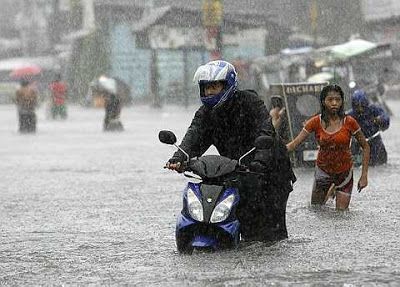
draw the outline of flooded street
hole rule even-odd
[[[36,135],[20,135],[17,131],[17,114],[14,106],[2,105],[0,112],[0,285],[122,285],[175,286],[184,285],[205,286],[292,285],[339,286],[373,286],[387,284],[394,287],[400,285],[400,249],[399,245],[400,221],[400,185],[398,180],[400,164],[400,119],[393,116],[390,129],[382,134],[389,156],[388,165],[369,169],[369,186],[361,193],[354,192],[349,212],[336,213],[332,202],[319,211],[309,205],[313,173],[313,169],[295,169],[298,180],[288,202],[287,220],[289,239],[271,246],[261,243],[243,245],[237,250],[215,253],[197,253],[190,256],[179,255],[176,250],[174,234],[176,216],[181,208],[181,192],[187,180],[182,176],[161,168],[175,150],[158,142],[158,131],[162,129],[174,130],[180,142],[190,122],[195,108],[184,110],[171,106],[157,111],[146,106],[122,109],[122,120],[126,130],[122,133],[106,133],[102,132],[103,110],[70,107],[68,121],[53,121],[46,119],[44,106],[38,112],[38,131]],[[395,115],[400,115],[400,101],[389,101]],[[355,169],[355,180],[359,179],[360,169]]]

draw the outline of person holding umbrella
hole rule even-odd
[[[122,104],[120,96],[118,93],[118,89],[116,80],[112,78],[104,76],[101,76],[98,80],[98,92],[102,95],[104,99],[105,113],[103,128],[104,131],[123,131],[124,129],[120,119],[121,110]]]
[[[37,122],[35,110],[38,104],[38,97],[37,90],[33,87],[34,83],[33,79],[40,75],[42,70],[39,66],[32,64],[28,64],[17,68],[12,71],[9,76],[12,79],[20,82],[20,88],[16,92],[15,102],[17,106],[18,111],[19,123],[19,132],[24,133],[32,133],[36,132],[36,122]]]
[[[16,96],[15,101],[17,106],[19,119],[19,133],[32,133],[36,132],[36,122],[37,122],[35,110],[37,106],[38,102],[38,96],[36,90],[32,88],[31,83],[26,79],[22,79],[20,82],[21,86],[16,92]]]

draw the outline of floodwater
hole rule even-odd
[[[123,133],[102,133],[103,110],[70,107],[68,121],[53,121],[46,118],[44,106],[38,112],[38,131],[36,135],[20,135],[17,131],[17,118],[14,106],[0,106],[0,285],[127,285],[150,286],[263,286],[267,285],[330,286],[400,286],[400,212],[399,179],[400,157],[400,119],[393,117],[391,127],[383,135],[389,154],[389,162],[386,166],[370,168],[368,188],[359,194],[355,192],[348,212],[336,213],[332,202],[320,210],[311,208],[310,202],[313,169],[295,169],[298,180],[288,202],[287,222],[290,239],[271,245],[260,243],[243,245],[236,250],[213,253],[197,253],[190,256],[177,254],[175,245],[174,234],[176,215],[181,209],[181,191],[186,181],[184,177],[161,167],[175,150],[158,142],[158,130],[171,128],[181,140],[195,109],[182,110],[174,106],[156,110],[146,107],[125,108],[122,112],[122,119],[126,129]],[[397,116],[400,112],[400,101],[391,101],[390,105]],[[361,172],[358,168],[354,173],[357,180]]]

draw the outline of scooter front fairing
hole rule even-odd
[[[221,186],[212,186],[193,183],[189,183],[183,193],[183,208],[177,220],[176,231],[176,237],[178,246],[187,244],[193,247],[211,247],[215,249],[223,248],[223,246],[228,246],[233,247],[237,245],[239,240],[239,232],[240,224],[235,215],[235,211],[239,201],[239,194],[237,188],[227,188],[225,189]],[[188,198],[193,197],[193,193],[201,205],[202,211],[200,215],[193,214]],[[228,205],[224,203],[230,201]],[[193,217],[197,217],[195,220]]]

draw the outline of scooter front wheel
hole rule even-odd
[[[191,243],[192,243],[192,238],[184,234],[181,234],[176,236],[176,240],[177,248],[178,252],[182,254],[192,254],[194,248]]]

